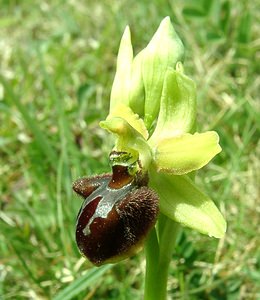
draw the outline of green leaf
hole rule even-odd
[[[145,101],[144,120],[148,131],[153,122],[157,117],[159,111],[161,95],[162,91],[165,74],[168,67],[174,68],[177,62],[183,60],[184,50],[183,44],[172,26],[169,16],[161,21],[161,23],[158,29],[144,51],[142,62],[142,75],[145,92]]]
[[[238,33],[237,40],[239,43],[243,43],[245,44],[250,43],[251,39],[252,29],[252,17],[250,13],[251,12],[245,11],[240,20],[240,22],[238,28]]]
[[[182,73],[182,66],[179,62],[176,67],[176,71],[171,68],[168,68],[165,79],[163,87],[161,103],[160,110],[156,127],[154,132],[149,142],[156,145],[159,139],[162,139],[174,136],[175,135],[177,136],[184,133],[192,131],[195,125],[196,117],[196,88],[194,82],[189,78]]]
[[[160,209],[163,214],[185,226],[195,229],[204,234],[218,238],[222,238],[226,231],[226,223],[222,215],[211,199],[202,192],[199,189],[188,176],[176,176],[162,173],[158,174],[154,170],[150,170],[150,185],[158,194],[160,198]]]
[[[186,7],[188,8],[183,9],[183,15],[189,17],[198,18],[202,18],[207,16],[207,13],[203,10],[200,8],[190,7]]]
[[[131,42],[131,34],[128,25],[125,30],[120,43],[118,55],[117,60],[117,67],[115,76],[114,81],[112,87],[110,101],[110,111],[119,103],[123,103],[128,105],[129,99],[129,92],[131,81],[131,72],[133,57],[133,50]]]
[[[219,137],[217,133],[211,130],[210,132],[190,134],[186,134],[176,137],[160,140],[154,154],[155,165],[158,171],[168,172],[175,175],[182,175],[199,169],[206,165],[213,157],[221,151],[221,147],[219,145]]]
[[[66,288],[60,291],[53,299],[54,300],[68,300],[72,299],[87,289],[87,288],[92,287],[93,283],[95,285],[96,281],[107,271],[112,268],[113,265],[105,265],[98,268],[94,268],[89,271],[69,284]]]

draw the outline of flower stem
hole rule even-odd
[[[154,228],[149,235],[149,236],[147,240],[145,248],[146,260],[146,264],[145,285],[145,295],[144,300],[147,300],[158,299],[156,291],[158,291],[156,276],[153,275],[157,273],[158,266],[157,263],[159,259],[159,246],[156,232],[155,228]],[[152,293],[155,292],[155,294]]]
[[[171,260],[172,256],[173,249],[175,245],[176,238],[178,234],[179,229],[179,225],[175,222],[160,213],[157,231],[157,235],[155,228],[151,233],[146,243],[146,268],[145,289],[145,293],[144,300],[165,300],[167,295],[167,284],[169,264]]]

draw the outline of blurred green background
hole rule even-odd
[[[145,262],[143,253],[116,265],[90,269],[79,254],[74,241],[74,231],[75,221],[81,202],[71,191],[72,181],[81,176],[109,171],[108,154],[112,146],[112,139],[98,126],[98,122],[107,116],[110,90],[114,75],[118,45],[125,26],[130,25],[136,53],[144,47],[155,31],[163,17],[169,15],[186,48],[185,71],[196,81],[198,90],[198,115],[199,131],[215,130],[219,133],[223,150],[210,164],[198,173],[197,182],[213,199],[227,219],[228,231],[224,240],[215,240],[185,228],[178,238],[178,244],[172,260],[168,285],[169,299],[260,299],[260,258],[259,221],[260,207],[259,194],[260,118],[259,95],[260,1],[222,1],[214,0],[182,1],[164,0],[124,1],[109,0],[63,1],[59,0],[47,1],[0,1],[0,202],[0,299],[52,299],[56,300],[77,299],[142,299],[144,283]]]

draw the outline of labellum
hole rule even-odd
[[[148,178],[139,171],[132,175],[129,166],[125,165],[116,164],[112,166],[113,175],[106,174],[85,178],[81,178],[76,181],[73,186],[74,191],[85,199],[78,214],[76,228],[76,241],[81,254],[94,264],[98,266],[103,264],[116,262],[126,258],[136,253],[142,246],[144,240],[150,230],[155,224],[159,210],[159,201],[158,196],[153,190],[148,187]]]

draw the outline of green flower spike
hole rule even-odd
[[[196,126],[196,88],[194,82],[184,74],[183,67],[180,61],[183,57],[184,48],[172,26],[168,16],[161,23],[157,31],[146,48],[143,49],[134,59],[129,27],[127,27],[121,41],[118,57],[116,73],[111,94],[110,112],[106,120],[100,123],[101,127],[116,135],[115,150],[129,152],[140,161],[144,173],[148,171],[149,179],[149,184],[158,194],[160,198],[160,212],[169,218],[183,225],[197,230],[202,233],[218,238],[224,237],[226,229],[226,223],[223,217],[211,199],[202,192],[186,174],[199,169],[204,166],[217,154],[221,151],[218,134],[213,131],[202,133],[194,133]]]

